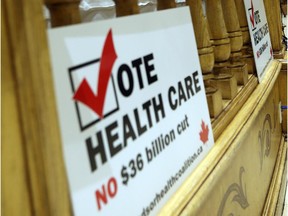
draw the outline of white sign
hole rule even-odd
[[[181,8],[120,18],[116,19],[49,30],[49,39],[55,87],[65,161],[73,204],[74,214],[78,216],[111,215],[155,215],[191,173],[212,147],[214,143],[202,77],[189,9]]]
[[[245,7],[246,9],[246,13],[251,41],[252,42],[253,52],[256,68],[259,82],[261,82],[265,74],[265,70],[268,64],[273,57],[273,51],[271,43],[268,25],[266,17],[264,5],[263,1],[253,0],[244,0]]]

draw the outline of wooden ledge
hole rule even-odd
[[[242,86],[238,87],[238,92],[236,96],[233,100],[223,100],[223,107],[224,107],[220,115],[213,119],[211,119],[212,125],[213,130],[214,140],[217,140],[220,135],[225,129],[229,124],[247,100],[253,91],[256,87],[258,83],[258,81],[256,77],[251,75],[248,82],[245,86]]]
[[[277,161],[275,167],[273,177],[271,181],[270,188],[263,211],[262,215],[264,216],[275,215],[282,215],[282,213],[284,206],[285,194],[287,182],[286,175],[287,177],[287,142],[284,141],[284,137],[283,136],[281,142],[280,147],[278,153]]]

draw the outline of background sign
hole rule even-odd
[[[49,39],[55,87],[65,161],[73,204],[74,214],[79,216],[100,215],[155,215],[205,156],[214,143],[202,77],[189,9],[185,7],[176,9],[144,14],[116,19],[49,30]]]
[[[247,21],[248,23],[250,36],[253,49],[254,58],[258,77],[260,83],[265,74],[265,70],[270,60],[273,59],[273,51],[270,39],[269,30],[265,12],[264,4],[263,1],[251,0],[244,0],[246,11]]]

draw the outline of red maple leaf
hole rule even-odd
[[[203,143],[204,144],[208,141],[208,137],[209,131],[208,124],[207,126],[203,120],[202,119],[201,130],[199,134],[200,135],[200,139]]]

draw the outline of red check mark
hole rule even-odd
[[[87,81],[85,77],[79,86],[79,87],[76,91],[73,97],[74,100],[82,103],[87,106],[97,114],[98,114],[100,118],[103,118],[103,112],[105,100],[109,79],[112,72],[112,68],[117,58],[117,54],[114,45],[112,35],[112,30],[110,29],[106,37],[102,52],[100,63],[99,74],[97,93],[95,96]]]
[[[254,29],[255,24],[254,15],[254,8],[252,0],[251,1],[251,2],[252,15],[250,15],[250,20],[252,24],[252,25]]]

